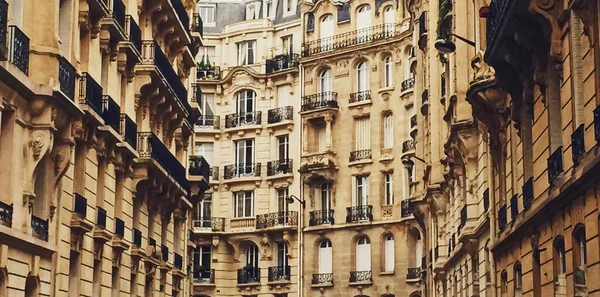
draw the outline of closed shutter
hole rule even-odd
[[[394,271],[394,264],[395,260],[394,255],[394,241],[393,237],[391,237],[386,239],[385,244],[385,271],[391,272]]]
[[[370,123],[369,118],[363,118],[355,120],[355,150],[361,150],[370,149]]]
[[[324,128],[322,128],[318,130],[318,152],[325,152],[326,148],[326,132]]]
[[[278,86],[277,93],[278,91],[277,98],[277,106],[280,107],[290,106],[289,98],[290,96],[290,85],[284,85],[279,87]]]
[[[357,245],[356,264],[356,271],[370,271],[371,269],[371,264],[370,245],[369,243],[365,243],[363,244],[359,244]]]
[[[393,130],[393,116],[391,115],[386,115],[384,119],[384,148],[392,148],[393,146],[394,139]]]

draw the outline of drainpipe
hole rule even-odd
[[[495,185],[493,175],[493,171],[492,167],[493,161],[492,157],[489,152],[487,155],[487,162],[486,166],[487,170],[487,174],[489,178],[489,191],[490,195],[489,200],[489,210],[488,214],[489,220],[489,232],[490,244],[489,248],[491,254],[491,248],[495,243],[496,218],[495,197],[496,197],[494,189],[495,189]],[[495,259],[493,253],[492,253],[490,262],[491,284],[493,294],[490,295],[495,297],[496,293],[496,272]],[[487,287],[486,292],[487,294]]]
[[[299,228],[298,230],[299,238],[298,242],[299,246],[298,250],[299,252],[299,264],[298,266],[299,270],[298,274],[299,278],[298,289],[298,296],[301,297],[303,296],[303,281],[304,277],[303,272],[303,262],[304,258],[303,256],[304,252],[303,247],[303,236],[304,212],[305,208],[304,208],[302,203],[298,203],[299,212],[300,216],[299,221]],[[300,83],[299,87],[300,89],[300,98],[304,97],[304,73],[303,66],[302,64],[299,65]],[[299,197],[301,201],[305,201],[303,188],[302,173],[300,173],[300,186]],[[300,129],[301,129],[299,138],[300,140],[299,151],[300,149],[300,156],[302,153],[303,141],[302,137],[304,132],[301,130],[305,128],[302,125],[302,121],[300,121]],[[300,105],[302,104],[300,101]]]

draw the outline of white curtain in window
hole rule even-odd
[[[394,134],[393,119],[393,114],[389,114],[384,117],[384,148],[392,148],[394,144],[394,137],[393,132]]]
[[[392,85],[392,77],[393,71],[392,66],[392,58],[389,56],[385,58],[384,63],[384,87],[391,87]]]
[[[385,176],[385,201],[386,205],[391,205],[394,203],[393,188],[393,173],[386,173]]]
[[[280,107],[290,106],[289,98],[290,96],[290,85],[282,85],[277,88],[277,106]]]
[[[357,66],[357,82],[358,92],[366,91],[370,89],[369,65],[367,61],[366,61],[359,63]]]
[[[330,99],[330,94],[328,93],[332,91],[332,74],[330,69],[328,69],[321,72],[319,78],[319,92],[323,95],[318,99],[321,100],[326,101]]]
[[[318,272],[319,274],[332,273],[332,246],[330,241],[329,240],[325,240],[320,244],[319,251]]]
[[[384,20],[385,32],[388,34],[392,34],[394,31],[394,20],[395,16],[394,14],[394,10],[392,6],[389,6],[385,9],[384,14]]]
[[[368,204],[368,195],[369,191],[368,176],[355,176],[352,180],[352,193],[354,198],[353,200],[356,206],[364,206]]]
[[[206,161],[210,164],[212,164],[213,163],[214,145],[213,143],[209,143],[197,142],[195,145],[194,155],[198,155],[203,156]]]
[[[359,43],[369,41],[371,38],[372,29],[371,28],[371,10],[369,5],[365,5],[360,7],[358,11],[357,18],[357,38]]]
[[[385,248],[385,254],[384,252],[385,260],[385,271],[389,272],[393,272],[394,270],[395,257],[394,250],[394,239],[392,235],[388,235],[385,239],[384,250]]]
[[[333,41],[331,37],[334,35],[334,23],[333,16],[331,15],[327,15],[321,20],[321,24],[319,28],[320,32],[320,36],[322,50],[325,51],[332,49]]]
[[[370,241],[366,238],[362,238],[357,242],[356,251],[356,271],[371,271],[371,264],[370,245]]]
[[[355,150],[363,150],[371,148],[370,143],[370,118],[366,117],[355,120]]]

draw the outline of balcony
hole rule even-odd
[[[10,205],[0,201],[0,224],[8,227],[12,227],[13,210],[13,204],[10,204]]]
[[[419,25],[419,34],[418,45],[421,50],[424,50],[427,44],[428,28],[428,20],[427,13],[425,10],[420,16],[418,21]]]
[[[213,182],[218,182],[219,178],[219,167],[217,166],[214,166],[210,167],[210,181]]]
[[[381,40],[399,37],[403,27],[403,23],[397,23],[395,24],[381,24],[366,28],[335,35],[331,37],[305,42],[302,45],[302,57],[308,57],[340,49],[350,50],[354,45],[366,44]]]
[[[262,113],[261,111],[254,111],[252,112],[238,113],[226,115],[225,122],[225,128],[228,129],[235,128],[252,125],[253,126],[261,125]]]
[[[185,8],[181,0],[170,0],[171,3],[179,20],[182,24],[185,29],[190,28],[190,26],[189,17]]]
[[[291,53],[292,54],[284,54],[276,55],[274,58],[266,60],[266,74],[270,74],[278,71],[285,70],[298,67],[299,63],[299,55]]]
[[[401,201],[401,217],[405,218],[410,216],[413,215],[414,209],[413,211],[413,207],[410,201],[406,199]]]
[[[174,253],[174,268],[179,269],[177,270],[182,270],[183,266],[183,259],[181,255],[177,253]]]
[[[594,109],[593,113],[594,133],[594,137],[596,142],[596,146],[600,145],[600,105]]]
[[[414,78],[409,78],[405,80],[401,83],[401,92],[403,93],[408,91],[414,89],[414,86],[415,82]]]
[[[309,222],[309,226],[317,226],[329,224],[332,225],[334,224],[334,210],[332,209],[329,209],[325,210],[321,210],[311,211],[310,214]]]
[[[160,249],[161,253],[161,261],[165,263],[167,263],[169,260],[169,250],[168,246],[167,246],[163,244]]]
[[[125,142],[130,145],[133,150],[136,150],[137,146],[137,126],[130,117],[126,114],[120,114],[120,127],[119,131]]]
[[[428,114],[429,102],[429,98],[428,89],[426,89],[422,92],[421,97],[421,108],[420,110],[422,115],[426,115]]]
[[[142,242],[142,233],[139,229],[135,228],[133,228],[132,233],[133,233],[133,237],[132,241],[134,246],[138,248],[141,248]]]
[[[100,25],[103,30],[109,31],[111,36],[117,37],[119,41],[127,39],[126,38],[125,30],[126,26],[125,22],[126,18],[126,9],[125,5],[122,0],[112,0],[112,5],[110,13],[105,17],[100,20]],[[101,38],[104,38],[101,33]],[[107,41],[110,42],[109,38]]]
[[[322,273],[318,274],[313,274],[312,277],[312,285],[313,287],[326,286],[333,286],[333,273]]]
[[[413,152],[415,149],[415,141],[411,139],[404,141],[402,145],[402,153],[406,153]]]
[[[507,209],[506,205],[503,205],[498,211],[498,228],[500,234],[505,228],[507,224]]]
[[[326,109],[333,109],[337,110],[339,108],[337,98],[337,92],[324,92],[306,96],[302,97],[302,101],[301,112],[316,111]]]
[[[370,271],[351,271],[349,281],[351,284],[356,283],[368,283],[372,282],[372,272]]]
[[[463,206],[460,212],[460,222],[458,228],[458,229],[459,234],[461,230],[466,224],[468,212],[467,211],[467,205]]]
[[[214,284],[215,282],[215,270],[213,269],[206,269],[198,268],[194,267],[193,274],[193,285],[198,284]]]
[[[260,177],[261,173],[261,163],[241,163],[234,165],[228,165],[224,167],[224,179],[229,180],[235,177],[237,178],[244,177]]]
[[[45,220],[34,215],[32,215],[31,219],[32,235],[35,237],[44,241],[48,241],[49,233],[49,221],[50,220],[46,219]]]
[[[291,106],[284,106],[286,107],[282,107],[268,110],[268,124],[275,124],[286,121],[293,121],[293,107]]]
[[[523,202],[523,206],[524,210],[525,211],[529,209],[533,203],[534,199],[533,186],[533,177],[530,177],[524,184],[522,187]]]
[[[221,77],[221,71],[219,65],[217,56],[212,56],[203,54],[200,62],[197,63],[196,68],[196,78],[199,80],[219,80]]]
[[[141,30],[139,26],[131,15],[125,15],[123,31],[125,32],[127,38],[123,41],[119,42],[119,50],[126,53],[128,59],[131,59],[128,64],[136,64],[142,62],[142,35]]]
[[[115,218],[115,236],[118,238],[124,238],[125,228],[125,224],[123,220],[119,218]]]
[[[119,218],[115,218],[115,226],[114,235],[111,243],[113,250],[113,256],[122,255],[123,251],[128,250],[129,248],[129,244],[127,240],[125,240],[125,224],[123,220]]]
[[[361,222],[372,221],[373,220],[372,209],[372,205],[365,205],[361,206],[347,207],[347,210],[346,223],[357,223]]]
[[[291,159],[282,159],[284,160],[269,161],[267,164],[267,176],[272,176],[281,175],[292,174],[293,172],[293,160]]]
[[[365,90],[367,91],[363,91],[355,92],[350,94],[349,104],[356,105],[360,103],[367,103],[371,101],[371,97],[370,90]]]
[[[190,156],[189,159],[189,166],[188,170],[190,177],[202,177],[206,183],[209,183],[210,173],[210,166],[203,156]]]
[[[268,268],[268,282],[289,282],[291,277],[290,273],[291,271],[290,266],[286,265],[287,266],[273,266]]]
[[[75,67],[70,64],[68,60],[61,56],[58,56],[59,67],[58,78],[60,87],[60,91],[69,99],[74,102],[75,98],[75,89],[76,79],[77,75]]]
[[[415,113],[410,119],[410,136],[414,139],[415,139],[417,135],[418,129],[417,115]]]
[[[584,132],[585,134],[584,125],[582,124],[572,133],[571,137],[572,145],[572,157],[573,163],[577,164],[578,163],[578,159],[585,153],[585,148],[584,139],[585,141]]]
[[[220,129],[220,116],[216,115],[200,115],[197,119],[196,124],[195,122],[195,127],[201,130],[209,129],[218,130]]]
[[[262,214],[256,216],[256,229],[265,229],[283,227],[293,227],[291,228],[297,227],[298,223],[298,213],[295,211],[290,211],[286,212],[278,212],[274,213]]]
[[[107,225],[107,211],[101,207],[96,207],[96,220],[95,225],[92,236],[94,240],[102,244],[112,239],[112,234],[106,229]]]
[[[406,279],[408,281],[417,281],[421,279],[421,270],[423,270],[419,267],[420,268],[407,268],[407,272]]]
[[[94,79],[88,72],[83,72],[81,77],[79,81],[79,103],[81,107],[82,105],[84,110],[90,111],[90,109],[95,112],[94,118],[97,114],[98,117],[102,115],[103,107],[103,89]]]
[[[556,178],[563,172],[562,148],[562,146],[560,146],[553,152],[547,160],[548,181],[551,185],[555,179]]]
[[[18,27],[14,25],[10,25],[9,28],[10,39],[9,40],[9,53],[8,60],[21,71],[26,75],[30,74],[29,73],[29,64],[30,44],[30,40],[28,36]]]
[[[372,156],[372,152],[371,149],[365,149],[361,150],[355,151],[350,152],[349,162],[355,162],[363,160],[371,160]]]
[[[510,200],[511,206],[510,204],[511,221],[514,223],[516,221],[518,214],[518,195],[516,194],[512,196]]]
[[[112,127],[116,133],[120,133],[121,119],[120,106],[108,95],[103,95],[103,105],[101,117],[103,118],[106,125]]]
[[[196,32],[203,36],[203,21],[199,14],[200,13],[193,13],[192,25],[191,28],[192,32]]]
[[[194,232],[221,232],[225,231],[225,218],[220,217],[216,217],[204,218],[200,217],[202,218],[194,219],[193,224],[194,222]]]
[[[312,172],[319,171],[330,171],[332,172],[337,171],[336,162],[336,157],[335,153],[331,151],[325,152],[313,153],[301,156],[301,165],[299,171],[302,173]]]
[[[186,176],[186,170],[179,160],[172,154],[155,134],[151,132],[142,132],[138,134],[138,142],[137,147],[140,159],[148,158],[157,162],[166,172],[172,178],[180,185],[182,189],[189,189],[189,183]]]
[[[230,228],[233,229],[243,229],[248,230],[255,229],[256,225],[256,218],[254,217],[239,217],[237,218],[231,218],[230,221]]]
[[[0,61],[4,61],[7,60],[8,54],[8,50],[6,46],[7,42],[7,32],[8,10],[8,3],[4,0],[0,0]]]
[[[247,285],[254,284],[259,285],[260,283],[260,268],[250,267],[246,267],[244,268],[238,269],[237,282],[238,284],[242,284]]]
[[[483,196],[484,212],[486,212],[487,213],[489,209],[490,203],[489,188],[488,188],[484,191]]]
[[[85,219],[87,215],[87,199],[81,195],[75,192],[74,197],[74,208],[73,213],[77,215],[80,219]]]

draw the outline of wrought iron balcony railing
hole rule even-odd
[[[534,199],[533,186],[533,177],[530,177],[524,184],[522,187],[523,202],[523,206],[524,210],[525,211],[529,209],[533,203]]]
[[[467,205],[463,206],[460,212],[460,222],[458,228],[459,232],[466,224],[467,218]]]
[[[9,28],[10,37],[9,48],[9,61],[25,74],[28,75],[29,71],[30,38],[19,28],[15,25],[10,25]]]
[[[511,205],[510,206],[511,220],[512,222],[516,221],[516,219],[518,215],[518,194],[517,196],[516,194],[512,196],[510,200]]]
[[[410,122],[410,128],[412,129],[417,127],[417,116],[416,114],[412,116],[411,115]]]
[[[315,285],[333,285],[333,273],[321,273],[319,274],[313,274],[312,277],[312,284]]]
[[[196,268],[197,267],[194,267],[193,274],[193,282],[196,283],[203,283],[214,284],[215,282],[215,270],[213,269],[204,269],[200,267]]]
[[[359,150],[350,152],[349,162],[353,162],[361,160],[366,160],[371,159],[372,155],[372,153],[371,149],[362,149],[364,150]]]
[[[325,210],[321,210],[311,211],[310,214],[309,222],[309,226],[315,226],[329,224],[333,225],[334,223],[334,209],[327,209]]]
[[[281,107],[273,109],[268,110],[268,124],[278,123],[282,121],[292,121],[293,119],[293,106],[284,106],[286,107]]]
[[[585,139],[584,135],[585,131],[584,128],[584,124],[582,124],[571,134],[572,148],[572,159],[574,163],[577,163],[580,156],[581,157],[585,152],[585,146],[584,141]]]
[[[91,108],[96,114],[100,116],[102,115],[103,101],[103,89],[94,79],[88,72],[83,72],[79,82],[79,104],[85,104],[91,107]]]
[[[371,99],[370,89],[365,91],[360,91],[352,93],[350,95],[349,103],[353,103],[365,101],[370,101]]]
[[[241,163],[234,165],[228,165],[224,167],[224,179],[226,180],[230,179],[234,177],[247,177],[252,176],[259,177],[261,174],[261,163]]]
[[[32,215],[31,221],[31,225],[33,233],[33,236],[39,239],[46,241],[48,241],[49,231],[49,221],[50,220],[46,219],[45,220],[34,215]]]
[[[101,207],[97,207],[97,213],[96,226],[100,228],[101,229],[106,229],[107,211]]]
[[[301,111],[309,111],[330,108],[339,109],[337,98],[337,92],[324,92],[306,96],[302,97],[302,102]]]
[[[125,27],[126,9],[124,4],[122,0],[111,0],[113,1],[112,14],[113,17],[122,29],[126,28]]]
[[[189,17],[185,8],[181,0],[170,0],[170,1],[173,6],[174,10],[183,26],[186,30],[190,27]]]
[[[422,12],[422,13],[419,18],[419,36],[421,36],[426,35],[428,31],[427,16],[427,12]]]
[[[167,173],[171,176],[185,189],[189,189],[189,183],[186,176],[186,170],[179,160],[172,154],[155,134],[151,132],[142,132],[138,134],[138,143],[137,147],[140,158],[152,158],[167,171]]]
[[[150,237],[148,239],[148,245],[154,247],[156,247],[156,240],[154,238]]]
[[[594,136],[596,143],[597,146],[600,145],[600,104],[599,106],[595,108],[593,112],[594,124]]]
[[[414,78],[409,78],[405,80],[401,83],[401,91],[403,92],[409,89],[410,89],[414,88],[414,84],[415,82]]]
[[[203,176],[204,180],[208,183],[209,182],[210,174],[210,166],[203,156],[190,156],[189,159],[189,167],[188,171],[190,176]]]
[[[415,150],[415,144],[414,140],[410,139],[405,141],[404,141],[402,145],[402,152],[405,153],[409,151]]]
[[[111,96],[107,95],[103,95],[103,106],[102,117],[107,125],[111,127],[118,133],[120,133],[121,119],[120,106],[113,100]]]
[[[193,32],[197,32],[200,33],[201,36],[203,36],[203,21],[199,13],[193,13],[193,17],[191,29]]]
[[[501,26],[502,22],[506,20],[506,10],[511,4],[517,1],[509,0],[493,0],[490,4],[489,11],[486,18],[486,37],[488,48],[495,42],[498,32],[498,28]]]
[[[168,262],[169,260],[169,250],[168,246],[164,245],[161,245],[161,258],[163,262]]]
[[[195,124],[197,127],[205,129],[220,129],[220,116],[216,115],[200,115],[197,120]]]
[[[283,227],[290,226],[294,227],[298,225],[298,213],[295,211],[288,211],[286,212],[281,212],[262,214],[256,216],[256,229],[262,229],[278,227]]]
[[[284,160],[269,161],[267,164],[267,176],[272,176],[280,174],[288,174],[293,172],[293,160],[291,159],[282,159]]]
[[[395,24],[381,24],[370,27],[335,35],[331,37],[305,42],[302,45],[302,56],[306,57],[317,54],[343,48],[347,48],[354,45],[363,44],[395,37],[399,36],[402,29],[402,23],[397,23]]]
[[[10,205],[0,201],[0,224],[1,224],[8,227],[12,227],[12,223],[13,213],[14,211],[13,204],[10,204]]]
[[[125,224],[123,220],[119,218],[115,218],[115,236],[119,238],[124,238],[125,228]]]
[[[498,211],[498,228],[499,232],[502,232],[505,228],[507,224],[507,209],[506,205],[503,205]]]
[[[4,0],[0,0],[0,61],[5,61],[8,57],[8,50],[6,46],[7,42],[7,33],[8,11],[8,3]]]
[[[484,191],[483,196],[484,211],[487,213],[488,209],[489,211],[490,201],[489,188],[488,188]]]
[[[349,223],[353,223],[365,221],[371,221],[373,220],[372,209],[372,205],[365,205],[361,206],[347,207],[347,211],[346,222]]]
[[[407,268],[407,272],[406,279],[409,280],[420,279],[421,277],[421,268]]]
[[[219,167],[217,166],[213,166],[211,167],[210,168],[210,172],[211,180],[216,181],[220,180],[219,179]]]
[[[372,280],[372,272],[370,271],[351,271],[350,274],[349,282],[351,283],[364,282],[371,282]]]
[[[220,66],[218,66],[207,64],[209,65],[197,65],[196,72],[196,78],[202,80],[216,80],[220,79],[221,75],[221,73]]]
[[[291,271],[290,266],[286,265],[287,266],[273,266],[268,268],[268,282],[272,282],[289,281],[291,277],[290,278],[290,273]]]
[[[413,214],[413,208],[411,204],[410,200],[406,199],[401,201],[401,217],[408,217]]]
[[[120,129],[120,133],[123,138],[133,149],[137,149],[137,126],[130,117],[126,114],[121,114],[120,117],[121,120],[120,125],[121,123]]]
[[[183,259],[181,255],[175,252],[174,255],[174,267],[179,270],[182,270],[183,266]]]
[[[66,95],[73,102],[75,98],[75,87],[76,79],[77,75],[75,67],[70,64],[64,57],[58,55],[59,69],[58,78],[60,87],[60,91]]]
[[[226,115],[225,122],[225,128],[232,128],[244,126],[249,125],[261,125],[262,113],[261,111],[254,111],[252,112],[238,113],[230,114]]]
[[[137,54],[141,56],[142,52],[142,35],[141,30],[139,26],[136,22],[131,15],[126,15],[125,18],[125,31],[128,36],[129,41],[137,51],[138,53]]]
[[[560,146],[553,152],[547,160],[548,179],[549,183],[552,183],[554,179],[560,175],[563,171],[562,147],[563,146]]]
[[[282,54],[278,55],[271,59],[266,59],[266,75],[277,71],[298,67],[299,63],[299,54],[289,53],[291,54]]]
[[[260,268],[254,267],[247,267],[239,269],[238,270],[238,284],[260,283]]]
[[[223,232],[225,229],[225,218],[219,217],[214,217],[206,218],[203,217],[199,218],[195,218],[194,221],[194,228],[210,228],[212,232]]]
[[[85,218],[87,214],[87,199],[81,195],[75,192],[74,197],[74,213],[80,217],[81,218]]]
[[[133,233],[133,240],[132,238],[133,244],[135,247],[140,248],[142,244],[142,234],[141,230],[137,229],[138,228],[133,228],[132,235]]]

